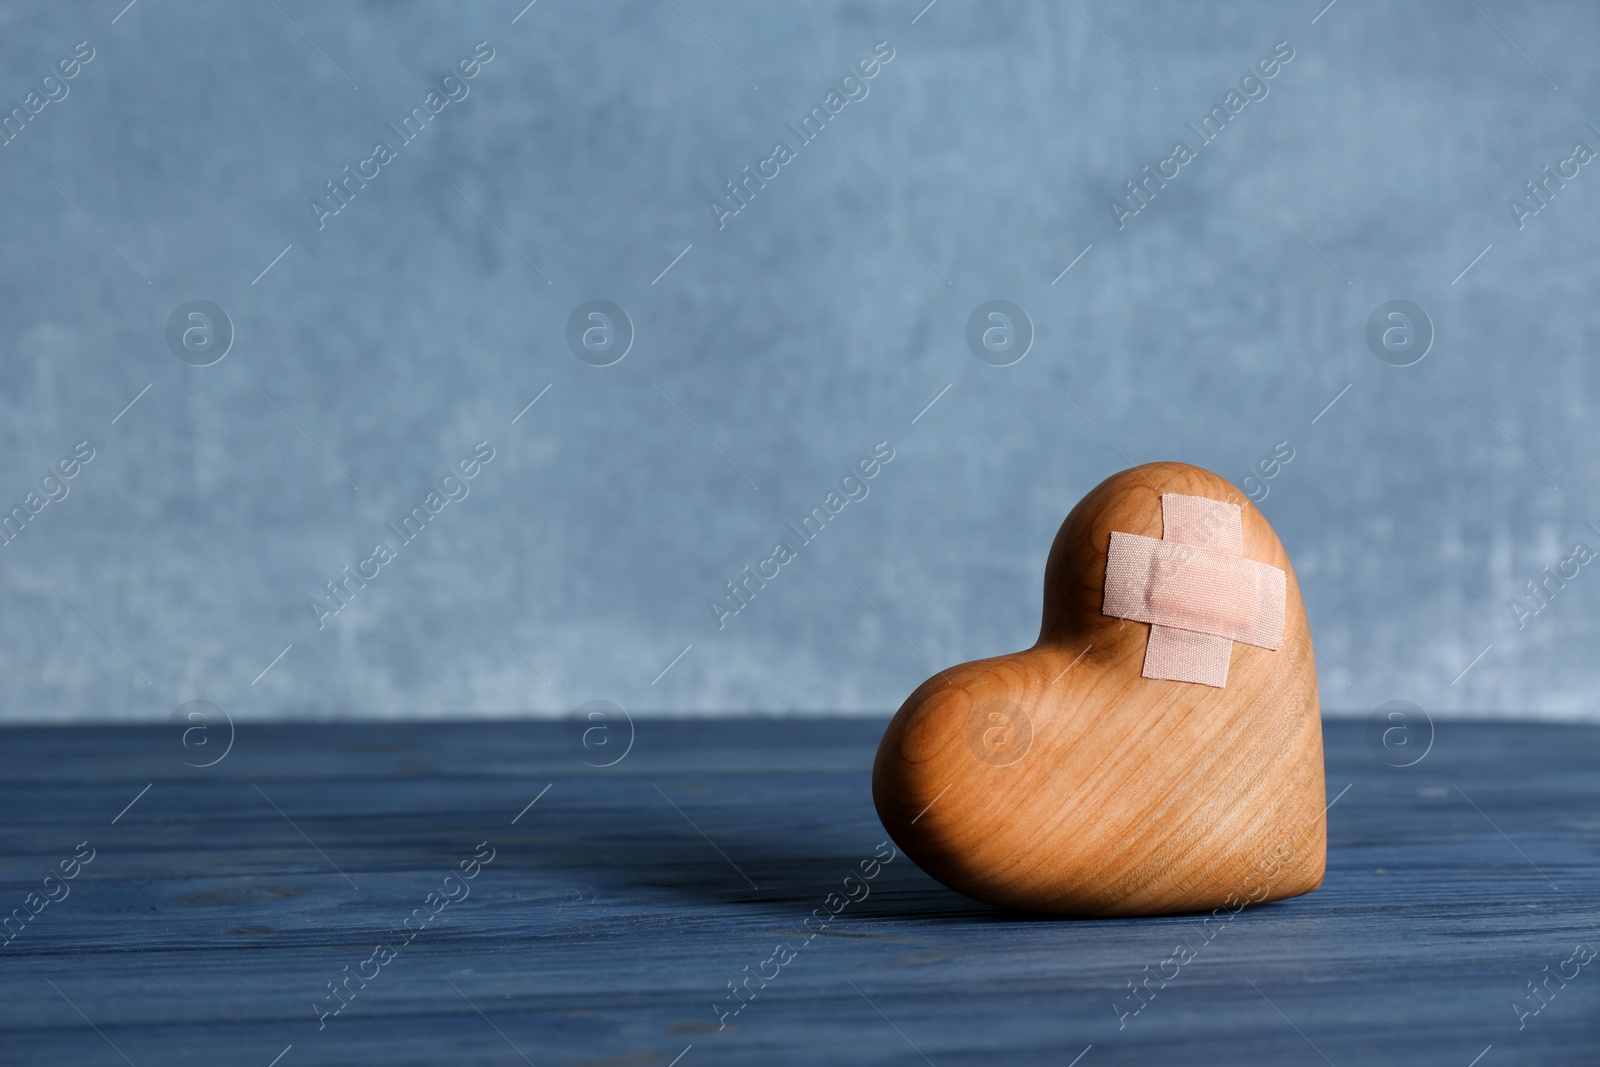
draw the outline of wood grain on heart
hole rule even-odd
[[[1207,910],[1300,895],[1321,885],[1326,857],[1326,799],[1315,656],[1301,596],[1285,551],[1266,519],[1223,478],[1190,464],[1156,462],[1119,473],[1092,490],[1067,516],[1048,555],[1040,638],[1031,649],[948,668],[922,684],[901,707],[882,738],[873,772],[874,803],[888,832],[914,862],[949,887],[981,901],[1022,910],[1083,915],[1142,915]],[[1281,571],[1282,632],[1277,649],[1235,639],[1225,653],[1223,686],[1145,677],[1148,645],[1159,625],[1106,615],[1107,563],[1113,532],[1163,539],[1163,493],[1238,505],[1244,566]]]

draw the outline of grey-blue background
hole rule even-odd
[[[4,720],[161,719],[190,698],[215,700],[236,717],[558,714],[599,697],[634,711],[889,711],[936,666],[1024,647],[1036,636],[1043,559],[1060,519],[1087,488],[1129,463],[1182,458],[1240,480],[1282,440],[1294,450],[1261,503],[1295,560],[1320,652],[1324,705],[1332,715],[1408,698],[1434,713],[1593,716],[1599,579],[1580,573],[1520,630],[1508,602],[1600,521],[1589,351],[1600,328],[1594,292],[1600,169],[1584,165],[1521,230],[1507,202],[1581,141],[1600,148],[1599,11],[1584,2],[1005,3],[958,0],[754,5],[726,0],[358,4],[99,0],[0,6],[0,110],[10,111],[82,40],[95,56],[0,152],[5,239],[0,250],[0,504],[20,506],[48,467],[88,440],[95,458],[0,551]],[[881,440],[896,453],[869,488],[719,632],[708,603]],[[495,459],[323,629],[308,605],[482,440]],[[894,57],[721,231],[707,202],[778,140],[881,40]],[[494,59],[320,231],[309,204],[483,40]],[[1109,203],[1231,90],[1284,40],[1294,59],[1120,231]],[[196,298],[224,307],[237,333],[226,359],[203,369],[179,362],[164,337],[173,309]],[[1026,359],[998,369],[968,350],[967,317],[991,297],[1021,304],[1037,331]],[[1367,317],[1392,298],[1422,305],[1438,336],[1420,364],[1386,366],[1366,344]],[[625,308],[637,336],[622,362],[595,368],[568,350],[568,315],[596,297]]]

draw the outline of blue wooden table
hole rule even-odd
[[[1600,1064],[1600,888],[1600,728],[1442,723],[1426,759],[1398,768],[1357,722],[1327,726],[1330,848],[1327,881],[1318,893],[1217,919],[1051,920],[997,911],[946,892],[884,843],[867,785],[881,720],[644,721],[623,758],[626,725],[585,748],[580,724],[241,725],[224,758],[222,729],[182,745],[182,728],[8,729],[0,733],[0,910],[0,1063],[70,1065],[502,1065],[1043,1064],[1449,1064]]]

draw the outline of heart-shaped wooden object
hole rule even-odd
[[[880,744],[873,772],[873,797],[883,825],[910,858],[944,885],[983,902],[1028,911],[1090,915],[1145,915],[1216,909],[1305,894],[1322,884],[1326,855],[1326,798],[1315,656],[1301,596],[1285,551],[1265,518],[1222,477],[1185,463],[1154,463],[1115,474],[1090,492],[1063,521],[1046,562],[1041,637],[1029,650],[951,667],[920,685],[894,716]],[[1103,614],[1109,542],[1113,531],[1163,538],[1163,492],[1237,504],[1241,508],[1243,556],[1285,572],[1283,643],[1275,651],[1234,640],[1224,687],[1142,676],[1152,625]]]

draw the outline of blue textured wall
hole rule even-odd
[[[637,2],[444,4],[98,2],[0,7],[0,108],[14,112],[0,155],[1,504],[19,508],[0,553],[4,720],[163,718],[187,699],[212,699],[236,717],[561,713],[598,697],[635,711],[890,710],[936,665],[1023,647],[1036,635],[1043,556],[1064,513],[1095,482],[1130,463],[1174,457],[1242,480],[1264,456],[1294,455],[1249,486],[1294,558],[1319,647],[1326,708],[1358,714],[1400,697],[1434,712],[1591,715],[1600,584],[1573,545],[1600,546],[1590,350],[1600,333],[1594,290],[1600,150],[1599,12],[1587,3],[1074,4]],[[710,601],[836,487],[844,508],[740,613],[720,619]],[[1024,308],[1035,336],[1023,360],[973,354],[967,320],[991,298]],[[1435,337],[1420,363],[1368,344],[1368,318],[1392,299],[1423,308]],[[325,585],[347,567],[377,574],[335,613]],[[1511,601],[1565,559],[1570,578],[1545,604]],[[224,309],[234,337],[216,363],[223,323],[173,314],[196,299]],[[624,309],[633,339],[618,363],[625,324],[609,319],[568,319],[592,299]],[[747,166],[770,176],[733,201],[724,186]],[[406,542],[389,527],[418,506],[428,522]],[[809,144],[793,128],[817,105],[829,118]],[[1227,122],[1208,144],[1195,129],[1215,105]],[[842,480],[879,446],[873,477]]]

